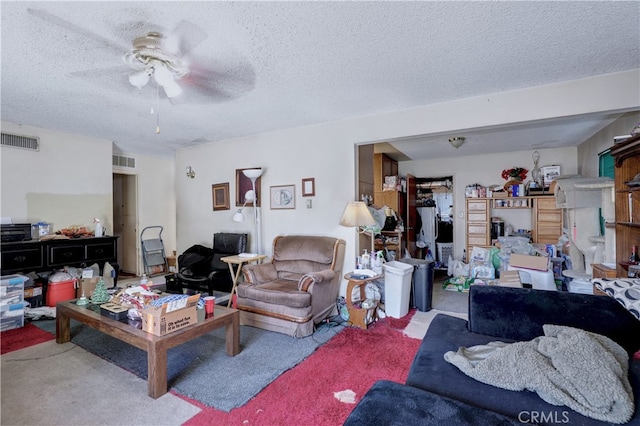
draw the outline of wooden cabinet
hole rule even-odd
[[[640,172],[640,135],[636,135],[622,142],[615,144],[610,151],[615,161],[614,177],[615,183],[615,224],[617,276],[623,277],[627,276],[628,257],[633,245],[640,246],[640,186],[629,185]]]
[[[392,208],[400,217],[404,217],[404,208],[405,200],[401,191],[383,191],[383,184],[386,176],[397,176],[398,172],[398,167],[397,162],[384,154],[374,154],[373,159],[373,181],[374,197],[373,204],[380,207],[385,206]]]
[[[470,256],[473,247],[476,246],[487,248],[491,246],[490,231],[490,200],[485,198],[466,198],[466,214],[467,218],[466,229],[466,244],[467,256]]]
[[[6,275],[20,272],[27,273],[33,271],[37,272],[48,271],[61,268],[65,266],[89,266],[94,263],[98,263],[103,268],[105,261],[115,265],[117,261],[117,237],[106,237],[98,237],[42,241],[31,241],[2,243],[1,249],[1,274]]]
[[[533,200],[532,242],[543,244],[557,244],[558,238],[562,235],[563,217],[562,210],[556,207],[555,197],[538,197]]]
[[[374,188],[374,192],[382,192],[385,176],[398,176],[398,162],[384,154],[373,154],[373,166]]]
[[[499,216],[499,211],[510,210],[522,210],[531,211],[531,235],[533,243],[546,244],[556,244],[562,233],[563,220],[562,209],[556,207],[555,197],[546,196],[532,197],[486,198],[467,198],[467,232],[466,243],[468,256],[474,246],[489,247],[493,244],[490,238],[491,226],[491,219],[493,215]]]

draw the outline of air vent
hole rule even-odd
[[[135,168],[135,158],[116,155],[112,155],[112,166],[131,168]]]
[[[6,133],[2,133],[1,145],[11,147],[28,150],[35,151],[39,151],[39,138],[30,137]]]

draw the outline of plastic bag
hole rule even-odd
[[[448,275],[458,277],[456,276],[460,276],[469,277],[469,266],[460,260],[453,260],[450,256],[448,264]]]

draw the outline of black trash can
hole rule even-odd
[[[419,311],[426,312],[432,310],[432,296],[434,277],[434,272],[435,262],[431,260],[427,260],[410,258],[404,258],[399,261],[413,265],[414,269],[412,277],[412,291],[411,293],[413,302],[411,304],[412,307],[416,307]]]

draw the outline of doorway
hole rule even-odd
[[[447,269],[449,256],[453,257],[454,220],[453,215],[453,176],[447,176],[443,177],[423,178],[416,178],[416,208],[418,212],[417,235],[417,253],[415,257],[436,260],[436,268]]]
[[[139,276],[138,247],[137,229],[138,227],[138,216],[137,175],[113,173],[113,208],[114,236],[118,237],[117,242],[118,247],[117,251],[120,268],[121,273]]]

